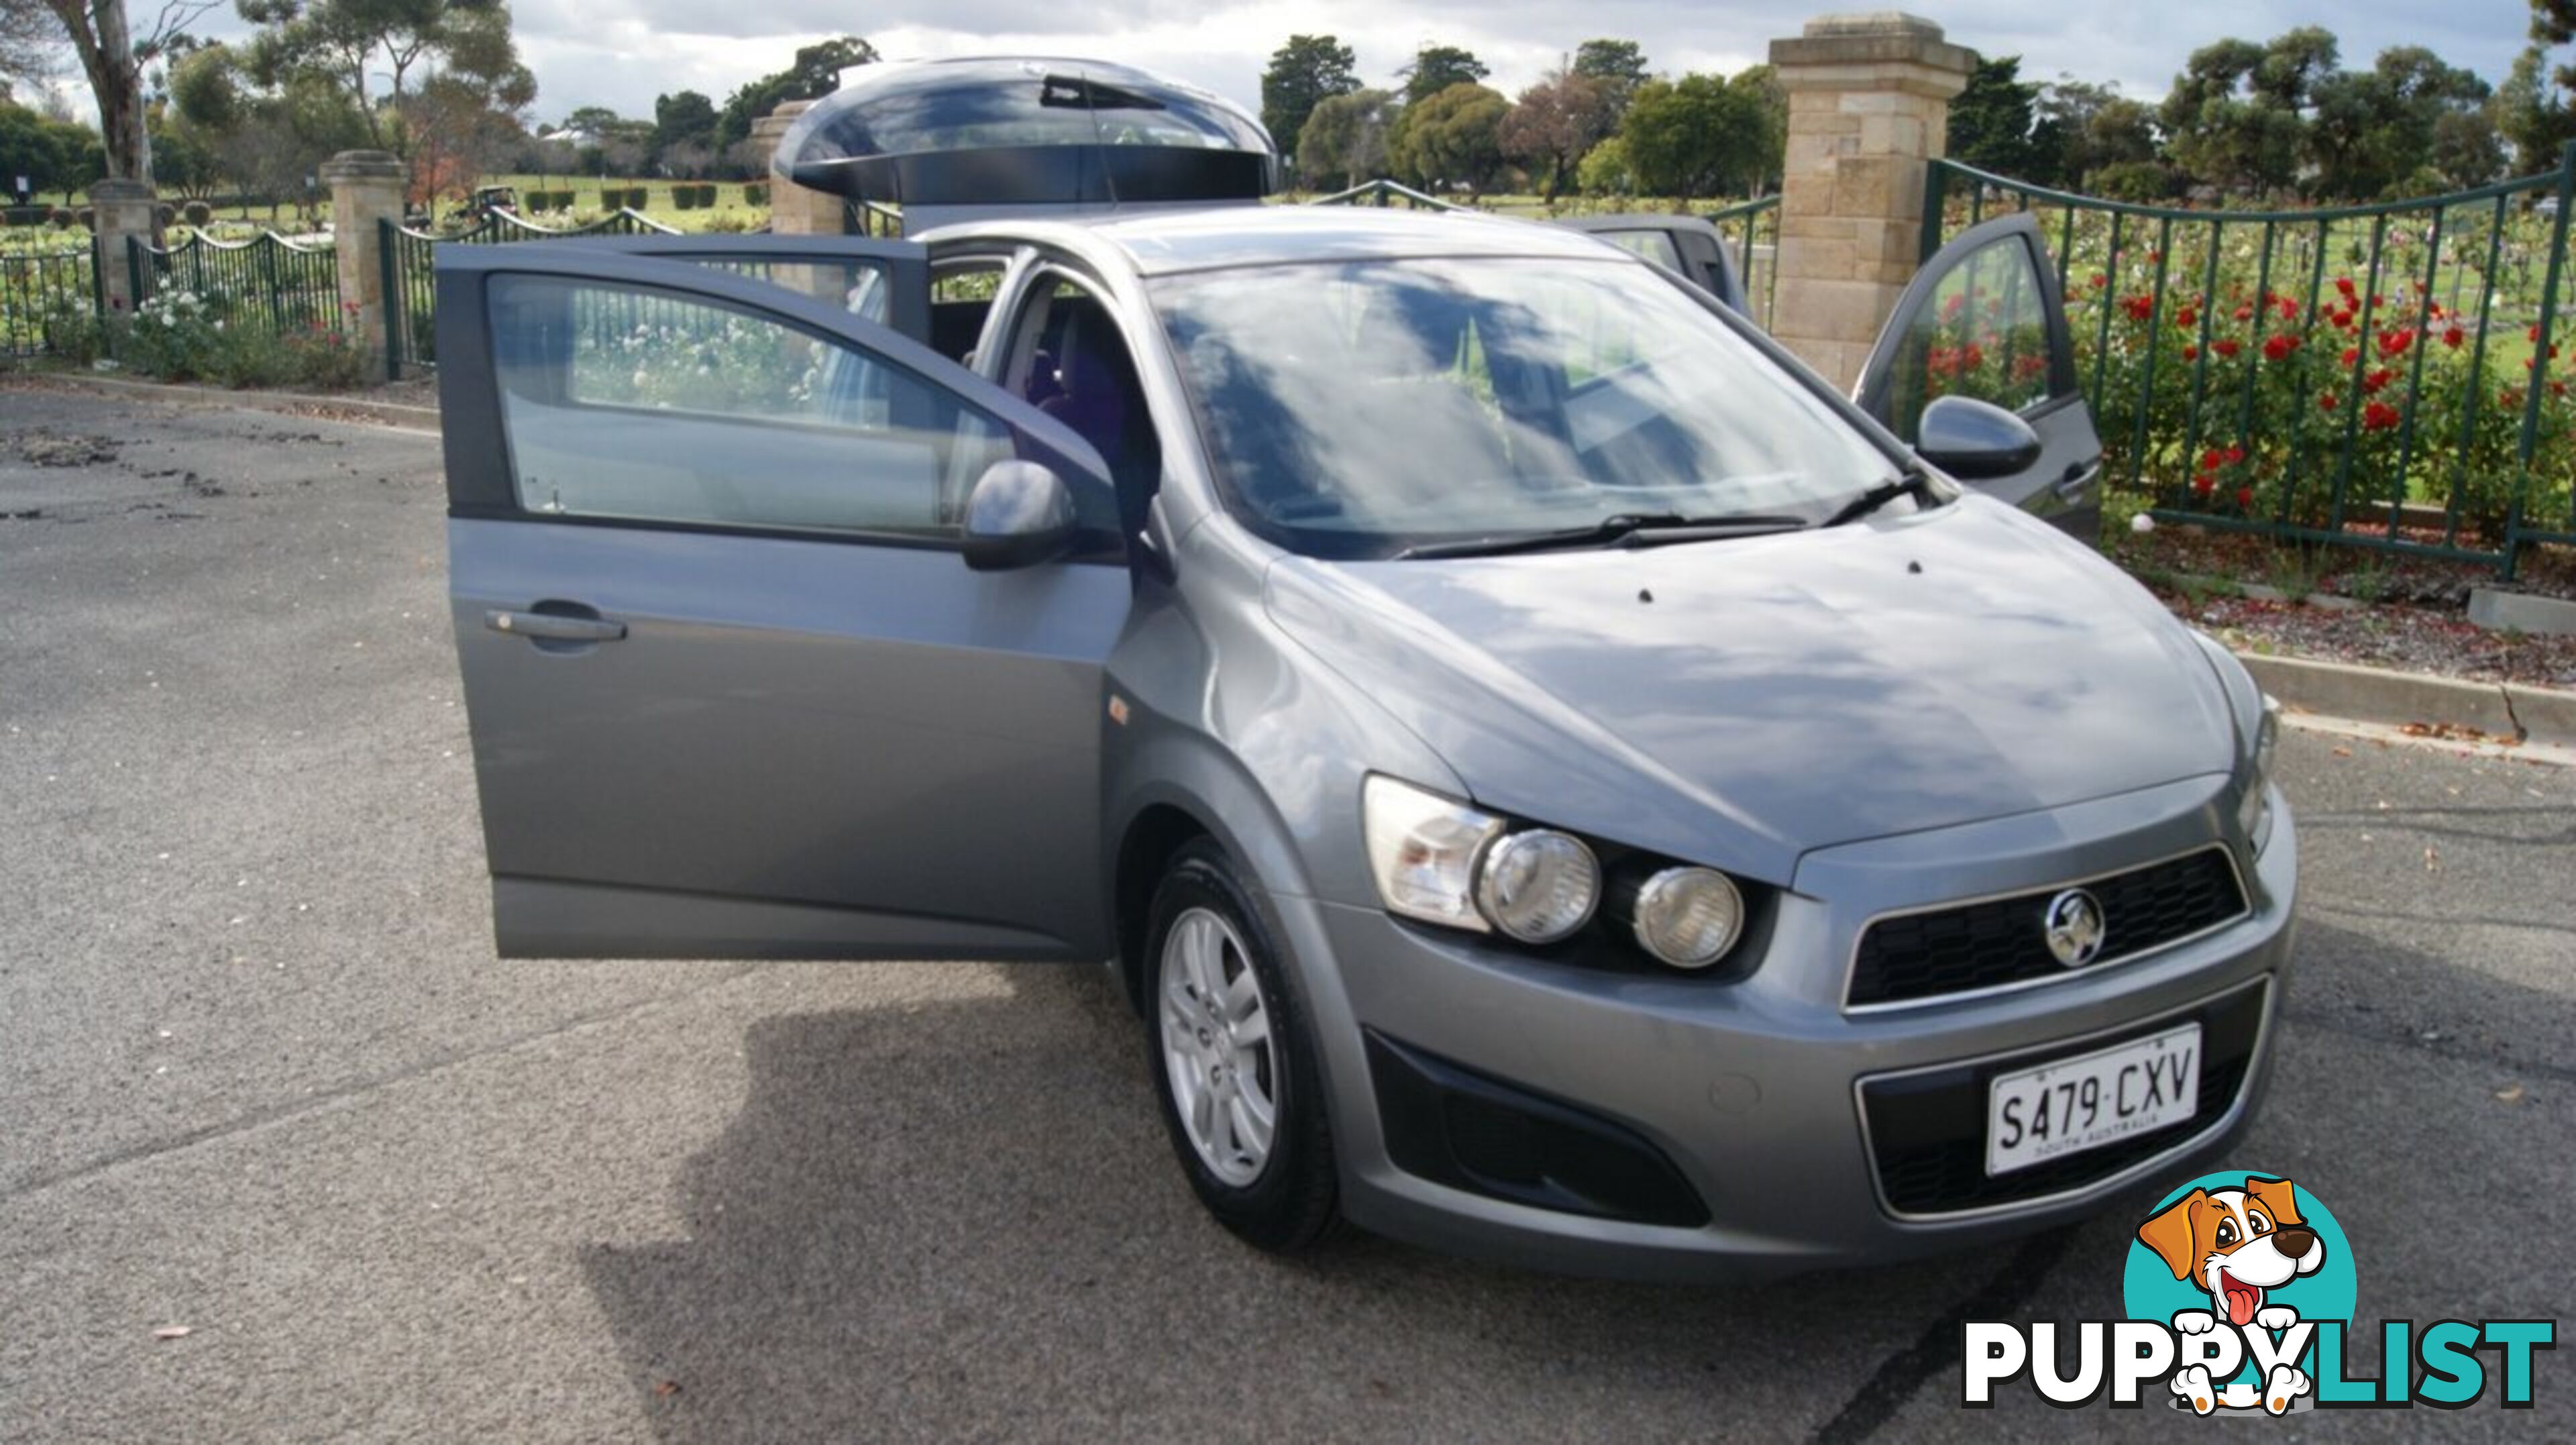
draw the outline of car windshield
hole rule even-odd
[[[1163,278],[1152,288],[1195,402],[1227,503],[1248,526],[1298,552],[1335,557],[1387,556],[1416,546],[1585,528],[1615,518],[1708,519],[1755,514],[1816,520],[1896,471],[1895,463],[1825,403],[1658,272],[1634,262],[1478,258],[1385,260],[1214,271]]]

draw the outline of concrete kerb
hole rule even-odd
[[[360,418],[386,426],[436,434],[441,418],[436,408],[380,401],[346,394],[310,394],[248,390],[228,390],[192,385],[149,382],[102,376],[67,373],[37,373],[40,381],[107,394],[196,406],[231,407],[294,415],[329,413],[341,418]]]
[[[2350,721],[2400,725],[2416,723],[2474,730],[2494,739],[2517,740],[2565,748],[2576,747],[2576,693],[2519,684],[2467,681],[2321,661],[2240,653],[2242,659],[2261,687],[2292,709]]]

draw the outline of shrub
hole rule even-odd
[[[178,222],[178,208],[168,203],[162,203],[156,207],[156,221],[159,227],[165,230]]]
[[[735,234],[750,231],[756,225],[752,218],[740,210],[727,209],[715,213],[707,222],[703,230],[712,233]]]
[[[576,204],[576,193],[569,188],[553,192],[555,211],[572,211]]]
[[[188,380],[212,376],[218,371],[219,351],[225,344],[226,321],[218,314],[220,298],[212,300],[186,288],[168,287],[138,304],[134,315],[124,324],[118,352],[127,365],[137,372],[170,380]]]
[[[42,319],[42,329],[47,351],[76,367],[86,370],[106,354],[106,333],[92,304],[86,300],[64,297],[57,299]]]
[[[698,195],[695,187],[683,185],[673,187],[672,195],[674,208],[682,211],[695,210],[698,204]]]
[[[193,200],[186,203],[182,212],[187,223],[192,226],[201,228],[209,224],[212,218],[212,209],[205,201]]]
[[[49,221],[53,228],[59,230],[69,229],[75,222],[76,216],[72,210],[62,207],[54,207],[49,214]]]
[[[719,188],[715,183],[700,183],[698,187],[701,208],[714,209],[719,203]]]
[[[96,216],[93,207],[83,206],[76,213],[78,223],[84,228],[95,234],[96,228]]]
[[[766,206],[769,202],[769,187],[763,183],[749,183],[743,186],[743,199],[745,204],[751,206]]]

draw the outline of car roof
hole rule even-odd
[[[933,243],[955,240],[1027,240],[1082,252],[1113,247],[1138,274],[1153,275],[1220,268],[1403,257],[1474,256],[1634,261],[1630,254],[1574,230],[1475,212],[1429,212],[1390,208],[1277,204],[1177,208],[1104,214],[1068,220],[998,219],[940,228],[920,238]]]

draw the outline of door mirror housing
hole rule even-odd
[[[2043,442],[2031,426],[2018,415],[1990,403],[1962,396],[1943,396],[1926,405],[1918,424],[1916,450],[1926,461],[1963,482],[2009,476],[2026,471],[2040,460]]]
[[[1056,560],[1073,550],[1079,531],[1075,500],[1068,484],[1055,470],[1040,463],[1010,458],[993,464],[979,477],[968,497],[963,530],[963,556],[968,568],[980,571],[1010,570]]]

